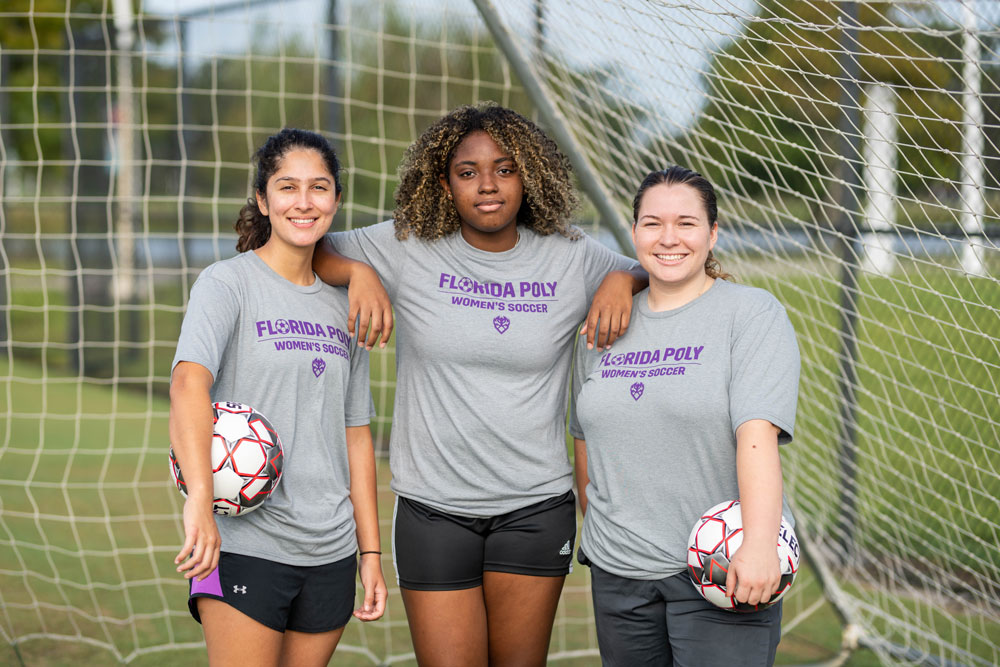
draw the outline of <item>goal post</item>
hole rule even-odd
[[[646,172],[677,162],[705,174],[719,190],[719,259],[743,283],[767,288],[784,304],[796,329],[803,366],[795,440],[782,450],[785,486],[811,566],[785,599],[783,651],[789,663],[826,659],[843,644],[872,651],[884,664],[1000,664],[1000,334],[1000,4],[983,0],[506,0],[73,0],[16,0],[0,10],[0,663],[26,661],[56,645],[124,662],[202,650],[202,632],[186,613],[184,584],[171,563],[179,545],[181,497],[172,486],[166,459],[169,367],[191,284],[203,267],[236,251],[232,223],[250,188],[249,155],[264,137],[287,125],[315,129],[332,138],[344,165],[345,204],[334,221],[338,229],[363,226],[389,217],[402,152],[429,124],[459,104],[491,99],[535,117],[569,155],[586,201],[576,223],[608,245],[629,251],[630,200]],[[390,557],[385,558],[391,594],[389,614],[372,625],[350,624],[338,651],[345,664],[406,664],[414,658]],[[596,664],[597,649],[586,568],[577,567],[564,589],[550,650],[552,664]],[[373,353],[374,437],[382,452],[388,441],[395,384],[394,350]],[[379,463],[384,544],[392,520],[387,463]],[[823,638],[823,657],[797,643],[797,633]]]

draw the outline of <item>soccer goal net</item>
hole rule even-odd
[[[608,244],[629,253],[630,201],[648,170],[679,163],[704,173],[720,190],[720,262],[742,282],[767,288],[784,303],[796,328],[803,364],[795,442],[782,450],[786,486],[809,564],[785,602],[784,633],[808,626],[810,639],[781,659],[801,663],[824,659],[843,642],[874,652],[885,664],[1000,664],[1000,183],[1000,4],[986,0],[506,0],[15,0],[0,7],[0,633],[0,664],[89,657],[138,663],[203,650],[200,629],[186,612],[186,587],[171,562],[181,544],[181,497],[170,484],[166,384],[190,285],[205,265],[235,253],[232,222],[249,191],[249,156],[262,139],[285,125],[316,129],[332,138],[344,164],[345,205],[333,224],[343,229],[387,219],[402,151],[429,123],[459,104],[491,99],[538,119],[571,158],[585,202],[578,224]],[[336,659],[348,665],[414,663],[399,592],[393,586],[389,612],[381,622],[350,625]],[[586,568],[576,568],[564,591],[550,650],[553,664],[598,664]],[[372,386],[379,415],[372,427],[380,447],[387,445],[395,383],[392,349],[372,355]],[[380,468],[384,542],[387,546],[392,503],[386,464]]]

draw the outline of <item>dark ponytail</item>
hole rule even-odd
[[[268,181],[278,169],[281,161],[288,152],[298,148],[315,150],[322,158],[335,183],[335,192],[339,195],[342,191],[340,176],[340,163],[332,146],[326,138],[315,132],[291,128],[284,128],[278,133],[269,137],[254,154],[253,158],[256,168],[253,186],[253,194],[265,198]],[[257,249],[264,245],[270,237],[271,227],[269,218],[260,211],[255,196],[251,196],[241,209],[234,227],[239,236],[236,246],[238,252]]]

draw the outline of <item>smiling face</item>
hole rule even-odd
[[[668,185],[660,184],[649,188],[642,196],[632,233],[639,263],[649,274],[651,289],[663,290],[690,299],[694,299],[711,279],[705,272],[705,262],[717,239],[717,224],[710,224],[704,202],[699,192],[691,186],[679,184]]]
[[[329,230],[340,201],[340,195],[336,193],[334,177],[329,171],[322,157],[317,151],[307,148],[293,148],[283,156],[277,168],[268,181],[265,195],[256,192],[257,203],[261,213],[269,218],[271,225],[271,235],[266,245],[270,246],[311,251],[318,240]]]
[[[501,251],[511,249],[517,241],[516,223],[524,192],[523,183],[517,166],[511,156],[504,152],[485,131],[476,131],[467,135],[456,148],[445,175],[441,176],[441,184],[451,196],[461,222],[461,233],[469,244],[482,250]]]

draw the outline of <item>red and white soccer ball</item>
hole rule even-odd
[[[267,418],[250,406],[232,402],[218,402],[213,404],[214,428],[211,451],[214,486],[213,513],[226,516],[245,514],[258,508],[276,488],[281,479],[283,466],[283,451],[280,438]],[[187,488],[172,447],[169,454],[172,477],[182,494],[187,497]]]
[[[781,576],[778,589],[768,601],[755,605],[740,603],[726,593],[726,578],[731,559],[742,543],[743,536],[742,519],[739,500],[723,502],[709,509],[696,521],[689,538],[687,563],[689,574],[695,586],[706,600],[721,608],[736,611],[755,611],[774,604],[786,594],[793,581],[799,566],[799,544],[792,528],[783,516],[777,539],[777,554],[780,562]]]

